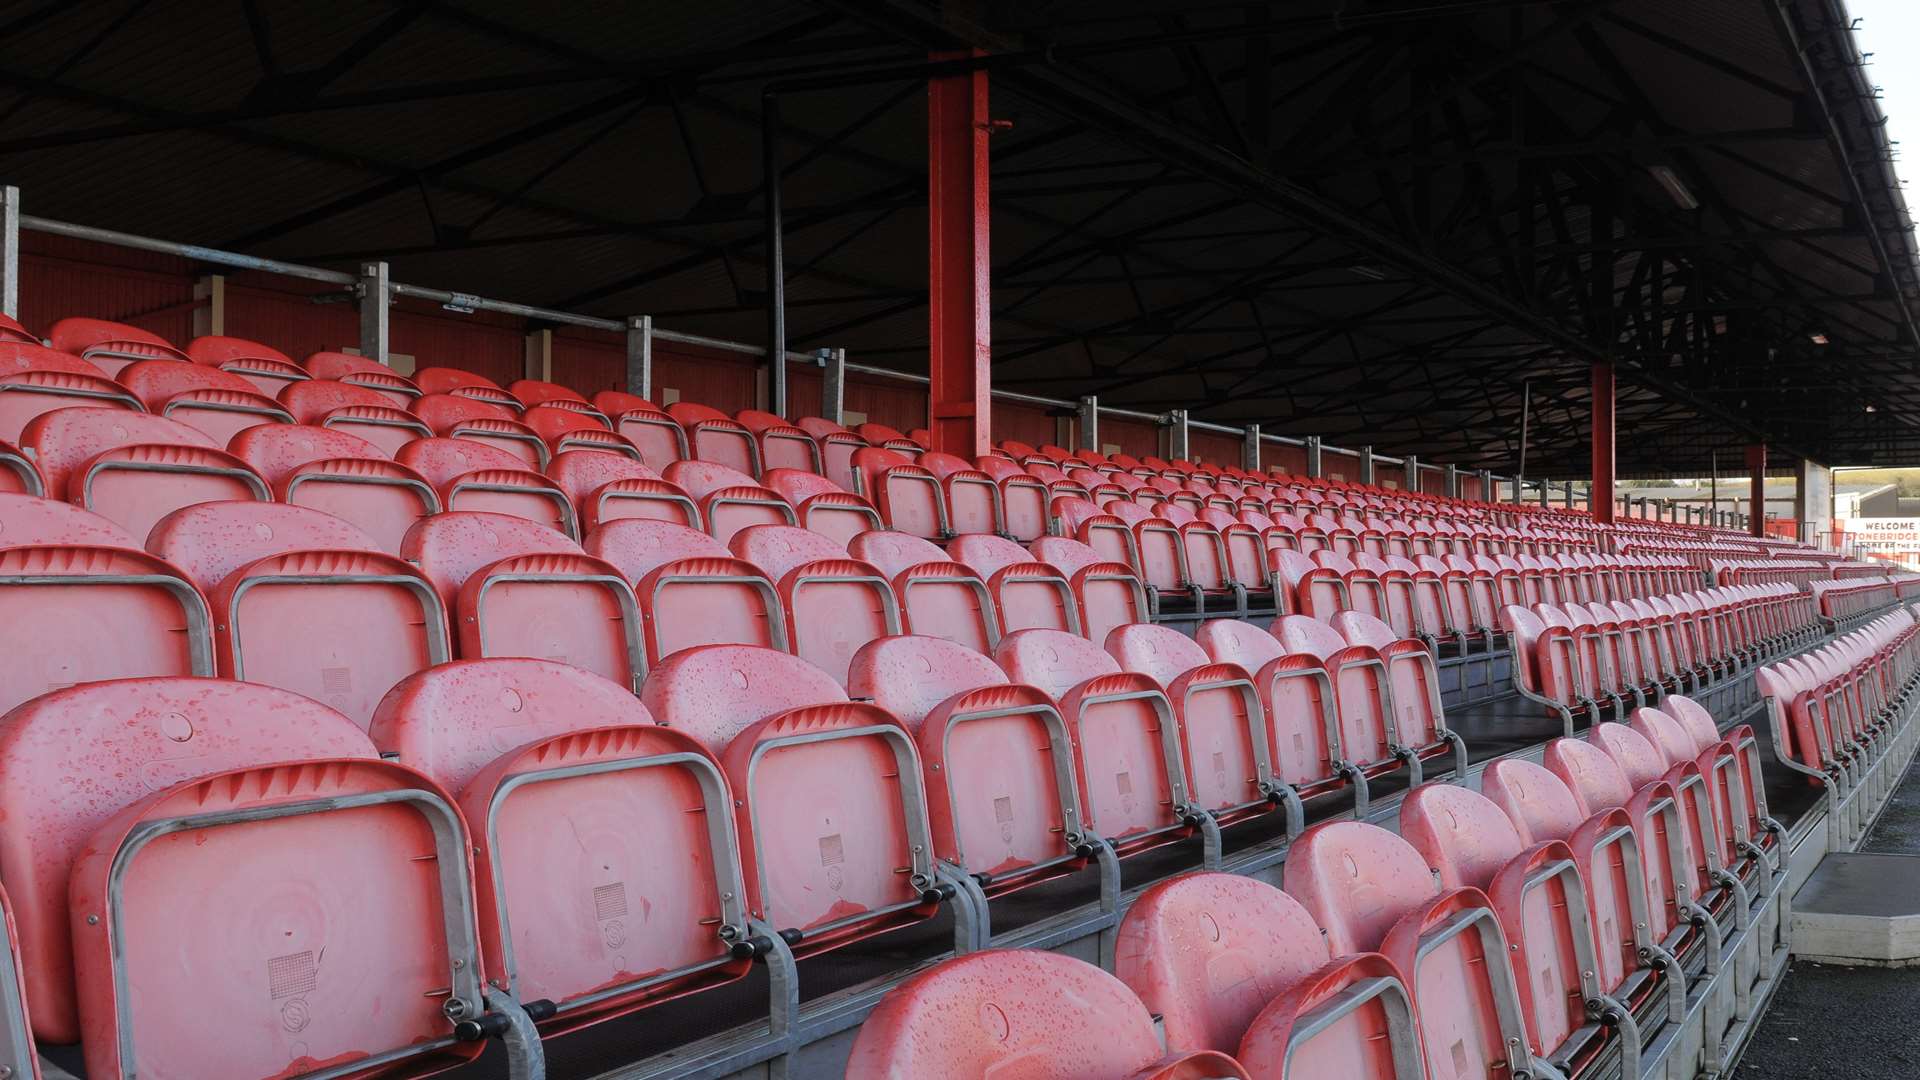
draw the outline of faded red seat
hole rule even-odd
[[[969,565],[954,561],[930,541],[901,532],[870,531],[855,536],[848,544],[849,555],[875,566],[891,579],[900,606],[904,632],[946,639],[982,653],[990,653],[999,640],[1001,630],[996,606],[985,579]]]
[[[419,473],[438,493],[443,509],[493,512],[519,517],[544,525],[569,537],[579,537],[579,528],[573,505],[559,486],[542,474],[526,468],[520,460],[502,450],[465,439],[429,438],[412,441],[401,448],[395,460]]]
[[[441,394],[471,398],[507,408],[517,415],[525,410],[526,404],[491,379],[473,372],[445,367],[416,368],[411,378],[424,395]]]
[[[944,539],[952,533],[944,490],[935,474],[893,449],[871,447],[853,452],[851,459],[856,493],[864,496],[875,505],[888,529],[935,540]]]
[[[77,356],[90,362],[111,379],[129,364],[148,359],[167,359],[190,362],[188,356],[159,335],[127,324],[86,317],[70,317],[59,320],[47,329],[47,343],[55,350]]]
[[[260,474],[271,486],[275,500],[325,512],[356,525],[375,539],[386,553],[397,554],[405,534],[417,520],[440,511],[440,497],[426,479],[413,470],[389,459],[379,447],[343,430],[305,425],[260,425],[238,434],[230,445],[230,451]]]
[[[407,408],[430,428],[434,436],[471,439],[503,450],[522,460],[528,468],[545,469],[551,456],[545,440],[517,418],[518,414],[509,407],[475,398],[435,392],[416,399]]]
[[[1370,797],[1366,774],[1347,760],[1341,743],[1342,733],[1336,706],[1333,678],[1316,655],[1289,653],[1274,635],[1241,620],[1212,619],[1199,624],[1195,640],[1215,662],[1232,663],[1251,674],[1269,725],[1267,740],[1276,777],[1306,799],[1335,791],[1346,781],[1354,786],[1356,813],[1363,813]]]
[[[0,340],[0,440],[18,441],[25,428],[34,418],[57,409],[73,407],[102,407],[138,412],[146,410],[140,399],[124,386],[110,379],[89,361],[37,345]]]
[[[649,667],[681,649],[706,644],[747,644],[787,651],[790,643],[780,597],[774,583],[754,565],[732,557],[727,548],[705,533],[668,522],[648,519],[622,519],[602,525],[587,537],[586,551],[614,566],[634,588],[643,618],[643,639]]]
[[[865,498],[842,489],[826,478],[813,472],[781,467],[767,469],[764,479],[765,486],[779,495],[794,508],[803,527],[845,544],[861,533],[881,529],[880,515]]]
[[[737,843],[726,827],[732,801],[718,763],[694,738],[658,725],[630,691],[576,668],[538,659],[496,659],[450,663],[406,679],[383,700],[370,732],[377,745],[456,792],[473,827],[481,938],[488,969],[512,980],[508,987],[519,1000],[552,1002],[559,1013],[541,1026],[550,1035],[730,981],[747,972],[751,961],[732,956],[732,943],[748,939],[748,923]]]
[[[308,1071],[314,1062],[376,1055],[399,1069],[434,1072],[478,1055],[483,1044],[456,1041],[452,1014],[477,1018],[490,1009],[480,952],[472,933],[466,830],[450,801],[426,776],[381,760],[367,736],[346,718],[295,693],[231,680],[140,679],[60,690],[13,711],[0,737],[0,850],[9,866],[39,869],[9,876],[35,1037],[49,1044],[83,1041],[89,1075],[262,1076]],[[214,976],[243,956],[265,982]],[[289,1016],[301,1021],[298,1045],[284,1037]],[[291,917],[284,898],[298,895],[303,915]],[[70,769],[90,778],[83,787],[61,778]],[[438,873],[420,873],[421,859],[437,859]]]
[[[1148,1011],[1120,980],[1081,960],[1040,950],[1010,950],[979,953],[946,960],[890,991],[860,1029],[847,1064],[849,1077],[969,1077],[1041,1075],[1030,1070],[1073,1062],[1076,1076],[1124,1078],[1243,1078],[1247,1075],[1232,1059],[1220,1054],[1163,1054]],[[955,1016],[980,1017],[979,1023],[954,1024]]]
[[[764,473],[776,469],[784,469],[824,475],[821,446],[807,430],[764,410],[746,409],[735,414],[735,421],[753,433]]]
[[[183,365],[173,360],[151,360],[132,363],[120,372],[120,382],[140,399],[149,412],[182,422],[208,435],[217,445],[226,446],[237,433],[260,424],[291,424],[294,418],[274,400],[257,392],[253,384],[236,374],[196,364]]]
[[[278,400],[299,423],[344,430],[378,446],[389,455],[396,454],[401,447],[412,440],[431,437],[432,433],[422,420],[395,403],[393,398],[366,386],[357,386],[334,380],[311,379],[306,381],[291,383],[281,390]]]
[[[314,379],[334,380],[375,391],[396,408],[406,409],[413,400],[421,396],[422,392],[417,385],[391,368],[368,357],[338,352],[315,352],[306,358],[303,365]]]
[[[669,464],[692,457],[686,432],[669,413],[641,397],[618,391],[602,391],[594,395],[593,404],[611,420],[615,432],[626,437],[638,447],[645,463],[656,470],[664,470]]]
[[[528,409],[543,404],[558,402],[570,402],[583,405],[589,404],[586,398],[570,388],[551,381],[523,378],[509,382],[506,389]]]
[[[32,454],[50,494],[118,522],[137,538],[144,538],[158,520],[174,509],[200,502],[235,499],[269,501],[272,496],[264,480],[241,460],[220,449],[208,436],[188,426],[161,417],[101,408],[66,408],[34,418],[22,435],[21,447]]]
[[[452,659],[446,612],[438,594],[416,568],[382,550],[374,539],[345,521],[303,507],[274,503],[229,502],[200,504],[172,512],[156,525],[147,543],[152,553],[180,568],[204,594],[215,614],[215,639],[219,675],[294,691],[323,703],[365,727],[382,695],[408,674]]]
[[[1102,560],[1094,549],[1083,543],[1063,537],[1049,536],[1033,541],[1030,548],[1034,559],[1053,568],[1067,578],[1080,613],[1083,635],[1094,642],[1104,642],[1111,631],[1120,626],[1150,621],[1151,613],[1144,587],[1130,567],[1123,563]]]
[[[764,470],[758,443],[749,429],[722,411],[703,405],[683,401],[667,406],[667,412],[685,430],[692,458],[726,466],[756,479]]]
[[[724,544],[742,529],[759,524],[798,525],[798,517],[793,508],[777,493],[761,485],[749,475],[724,464],[703,460],[686,460],[669,464],[663,474],[664,478],[688,493],[698,505],[702,522],[707,531]]]
[[[39,497],[46,495],[45,484],[37,468],[24,452],[10,442],[0,441],[0,494],[21,494]]]
[[[899,607],[889,581],[879,569],[850,557],[843,546],[824,536],[793,526],[758,524],[734,534],[729,546],[734,556],[757,567],[777,584],[793,653],[845,683],[854,653],[874,639],[903,633]]]
[[[1054,567],[1037,560],[1022,547],[1002,537],[986,534],[970,534],[954,538],[948,549],[950,557],[967,565],[987,580],[1003,632],[1035,628],[1043,628],[1080,634],[1083,626],[1078,605],[1067,577]]]
[[[205,335],[190,340],[185,351],[193,362],[231,373],[245,379],[256,392],[273,400],[288,383],[306,380],[311,377],[305,369],[284,352],[255,341],[231,336]]]

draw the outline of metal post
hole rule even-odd
[[[1522,478],[1517,476],[1511,479],[1511,497],[1509,501],[1517,505],[1524,501],[1522,487]]]
[[[1595,522],[1608,523],[1614,522],[1615,475],[1616,470],[1615,443],[1615,368],[1610,360],[1600,360],[1591,365],[1591,452],[1592,462],[1589,508]]]
[[[1525,479],[1530,431],[1531,379],[1523,380],[1523,410],[1520,437],[1520,453],[1516,478]]]
[[[531,331],[525,336],[524,353],[524,378],[550,382],[552,378],[552,331],[549,327]]]
[[[846,373],[846,350],[841,348],[819,350],[823,368],[821,417],[837,425],[844,422],[845,377]]]
[[[1416,493],[1421,491],[1420,466],[1416,456],[1409,454],[1404,458],[1404,484],[1405,490]]]
[[[1765,536],[1766,506],[1765,492],[1766,448],[1764,442],[1747,445],[1745,452],[1746,462],[1750,476],[1749,515],[1748,526],[1752,536]]]
[[[17,319],[19,314],[19,292],[21,265],[19,245],[20,211],[20,195],[17,186],[0,186],[0,314]]]
[[[1570,510],[1574,508],[1575,504],[1575,485],[1573,480],[1565,481],[1564,508]]]
[[[1323,459],[1322,444],[1320,437],[1310,435],[1305,438],[1305,459],[1306,475],[1311,478],[1318,478],[1324,476],[1323,467],[1324,463]]]
[[[1445,467],[1445,494],[1451,498],[1458,498],[1460,494],[1459,479],[1459,471],[1457,465],[1450,464]]]
[[[1551,485],[1550,481],[1544,479],[1540,481],[1539,498],[1540,504],[1543,509],[1550,509],[1550,491]]]
[[[784,287],[784,250],[779,143],[780,114],[777,95],[769,93],[762,97],[762,153],[766,258],[766,358],[768,377],[769,411],[784,418],[787,413],[785,366],[786,338]]]
[[[392,287],[388,263],[382,261],[361,264],[358,290],[360,333],[359,345],[362,355],[383,365],[390,365],[390,302]]]
[[[1499,501],[1492,474],[1490,469],[1482,469],[1478,471],[1479,483],[1479,500],[1488,503],[1495,503]]]
[[[636,316],[626,319],[627,327],[625,336],[626,350],[625,379],[626,392],[650,400],[652,392],[652,371],[653,321],[651,316]]]
[[[1170,460],[1184,460],[1190,458],[1190,448],[1188,414],[1186,410],[1173,410],[1168,414],[1169,432],[1169,443],[1168,456]]]
[[[1243,438],[1242,468],[1250,472],[1257,473],[1261,471],[1261,443],[1260,424],[1248,424],[1245,430]]]
[[[1099,421],[1098,399],[1096,395],[1083,395],[1078,400],[1078,432],[1077,449],[1098,453],[1100,449],[1098,425]]]
[[[1358,476],[1359,482],[1365,485],[1376,485],[1376,472],[1373,446],[1369,444],[1361,447],[1358,453]]]
[[[1710,452],[1710,493],[1713,515],[1713,524],[1717,526],[1723,525],[1723,521],[1719,507],[1718,486],[1717,449]]]
[[[929,425],[933,449],[971,459],[987,452],[991,442],[991,335],[988,75],[985,70],[928,80],[929,360]]]

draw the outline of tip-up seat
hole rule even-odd
[[[798,955],[807,955],[927,918],[949,892],[933,859],[921,765],[913,739],[894,717],[874,705],[850,702],[832,677],[795,656],[750,646],[712,645],[683,650],[664,660],[645,684],[641,698],[658,722],[687,733],[719,753],[733,791],[751,915],[781,931]],[[956,917],[971,909],[965,893],[957,895]]]
[[[1056,1070],[1071,1061],[1074,1076],[1140,1080],[1182,1077],[1243,1078],[1247,1075],[1232,1059],[1217,1053],[1163,1054],[1148,1011],[1121,981],[1092,965],[1063,955],[1037,950],[1005,950],[958,957],[943,962],[891,990],[859,1030],[847,1067],[847,1076],[874,1078],[1070,1075]],[[955,1023],[962,1016],[978,1020]]]
[[[236,436],[228,449],[266,479],[277,501],[312,508],[350,522],[374,537],[384,551],[397,555],[404,537],[415,522],[441,510],[438,493],[419,473],[390,459],[379,447],[344,430],[306,425],[259,425]]]
[[[0,711],[70,685],[141,676],[215,675],[213,623],[205,599],[180,570],[141,550],[131,535],[113,522],[69,505],[22,495],[0,495],[0,653],[9,658],[0,668]]]
[[[507,408],[517,415],[525,410],[526,404],[491,379],[473,372],[445,367],[416,368],[411,378],[423,395],[442,394],[471,398]]]
[[[571,449],[555,456],[546,469],[547,476],[561,487],[576,510],[584,535],[606,522],[628,518],[646,518],[699,527],[699,510],[690,497],[637,460],[621,455]]]
[[[463,439],[429,438],[412,441],[401,448],[395,460],[419,473],[435,488],[444,510],[487,511],[523,518],[577,539],[580,533],[573,505],[559,486],[542,474],[526,468],[521,461],[502,450]]]
[[[931,540],[941,540],[952,534],[945,494],[938,477],[900,452],[875,446],[856,451],[851,457],[856,493],[865,496],[878,510],[888,529],[905,532]]]
[[[222,335],[206,335],[192,339],[185,350],[188,357],[195,363],[225,371],[243,378],[259,394],[274,400],[285,385],[312,377],[305,369],[284,352],[252,340]]]
[[[646,672],[638,606],[631,585],[616,566],[589,555],[564,535],[517,517],[486,512],[450,511],[419,522],[403,541],[402,557],[418,566],[437,591],[455,626],[459,655],[467,660],[498,656],[536,657],[571,664],[635,689]]]
[[[1124,672],[1111,656],[1086,639],[1056,630],[1032,629],[1009,633],[996,648],[995,659],[1012,680],[1038,688],[1053,697],[1072,735],[1088,833],[1111,840],[1122,855],[1178,840],[1196,827],[1218,836],[1213,820],[1191,804],[1177,721],[1170,701],[1152,677]]]
[[[764,473],[779,469],[794,470],[824,476],[821,446],[806,430],[774,414],[760,410],[747,409],[737,413],[734,420],[753,434]]]
[[[412,676],[384,699],[370,732],[377,746],[456,792],[473,829],[481,934],[487,967],[520,1001],[550,1003],[554,1015],[541,1026],[550,1035],[733,980],[746,972],[751,962],[733,951],[750,936],[729,792],[718,762],[688,734],[659,726],[629,690],[573,667],[531,658],[455,662]]]
[[[752,431],[726,413],[708,406],[682,401],[668,406],[666,411],[686,432],[691,458],[725,466],[754,478],[761,476],[764,469],[759,446]]]
[[[560,402],[568,402],[580,405],[590,405],[586,398],[570,388],[551,381],[523,378],[509,382],[506,389],[528,409],[539,405]]]
[[[760,568],[778,587],[793,653],[826,671],[844,684],[854,653],[871,640],[902,633],[902,622],[891,584],[879,569],[851,558],[845,548],[824,536],[794,526],[762,525],[747,528],[734,535],[729,547],[734,556]]]
[[[0,440],[18,441],[27,425],[36,417],[58,409],[74,407],[99,407],[137,412],[146,411],[142,401],[125,386],[109,378],[88,361],[34,344],[0,342]]]
[[[998,613],[986,580],[970,566],[953,560],[930,541],[904,533],[887,531],[869,531],[855,536],[848,544],[849,555],[877,567],[890,578],[900,605],[904,632],[942,638],[982,653],[990,653],[1002,635]]]
[[[16,319],[10,316],[0,315],[0,341],[17,341],[37,344],[41,340]]]
[[[456,1019],[477,1021],[494,1007],[517,1009],[508,1001],[490,1001],[474,927],[466,832],[457,810],[430,779],[383,760],[358,726],[319,704],[283,690],[226,680],[140,679],[62,690],[14,710],[0,735],[0,849],[9,866],[38,868],[32,875],[9,875],[35,1036],[45,1043],[83,1042],[89,1076],[304,1076],[330,1061],[374,1057],[389,1071],[433,1072],[472,1058],[484,1047],[456,1038]],[[60,778],[70,770],[88,776],[84,786]]]
[[[1029,545],[1034,559],[1053,568],[1068,579],[1081,618],[1083,636],[1100,643],[1117,627],[1151,621],[1150,604],[1141,580],[1127,564],[1102,559],[1095,549],[1080,541],[1048,535]]]
[[[725,545],[741,529],[760,524],[796,525],[800,522],[793,508],[777,493],[759,484],[752,476],[724,464],[703,460],[689,460],[670,463],[663,472],[664,479],[685,491],[698,505],[702,522],[709,533]]]
[[[66,408],[35,418],[22,435],[21,447],[32,453],[51,497],[59,497],[117,522],[137,538],[144,538],[158,520],[174,509],[200,502],[224,500],[271,500],[266,482],[241,460],[220,449],[208,436],[181,423],[156,416],[99,408]]]
[[[1017,544],[1005,538],[986,534],[971,534],[954,538],[947,551],[954,560],[967,564],[987,580],[1004,633],[1022,629],[1043,628],[1078,634],[1083,630],[1079,607],[1067,577],[1054,567],[1039,561]]]
[[[191,362],[187,355],[157,334],[127,324],[85,317],[70,317],[58,321],[48,328],[47,341],[52,349],[80,357],[92,363],[108,377],[113,377],[129,364],[149,359],[165,359]]]
[[[983,533],[1006,533],[1005,513],[1000,488],[993,478],[957,455],[929,451],[919,456],[916,463],[937,477],[947,506],[949,528],[954,534]]]
[[[825,477],[812,472],[782,467],[773,467],[766,470],[764,485],[778,494],[794,508],[802,527],[825,536],[838,543],[845,544],[861,533],[882,529],[880,514],[865,498],[842,489]]]
[[[382,551],[374,539],[345,521],[296,505],[247,502],[205,503],[172,512],[156,525],[148,541],[149,550],[184,571],[207,598],[215,616],[219,674],[294,691],[325,704],[365,727],[382,695],[407,674],[450,660],[452,652],[445,612],[438,594],[413,566]]]
[[[401,447],[412,440],[431,437],[432,433],[425,423],[391,398],[369,387],[353,385],[335,380],[311,379],[289,384],[280,392],[279,401],[298,422],[346,431],[378,446],[389,455],[395,455]]]
[[[319,380],[335,380],[374,391],[396,408],[405,409],[423,393],[417,385],[391,368],[367,357],[337,352],[316,352],[307,357],[303,365],[313,378]]]
[[[37,468],[29,457],[11,442],[0,441],[0,494],[20,494],[43,498],[46,493],[45,483]]]
[[[133,363],[121,371],[119,381],[140,399],[149,412],[179,421],[208,435],[220,446],[226,446],[236,434],[258,424],[292,424],[293,418],[278,402],[257,392],[245,378],[219,369],[169,360],[155,360]]]
[[[618,391],[601,391],[594,396],[593,403],[612,423],[615,432],[628,438],[640,451],[645,463],[656,470],[663,470],[672,463],[692,457],[687,433],[672,415],[643,398]]]
[[[633,585],[642,613],[644,650],[649,667],[681,649],[708,644],[747,644],[787,651],[790,643],[778,589],[757,566],[731,556],[727,548],[707,534],[669,522],[645,519],[623,519],[603,525],[588,536],[585,550],[615,567]]]
[[[870,642],[854,658],[847,685],[855,698],[869,699],[899,719],[914,736],[929,778],[927,797],[937,858],[973,878],[991,898],[1080,869],[1091,852],[1084,829],[1070,736],[1050,697],[1036,688],[1012,684],[993,660],[944,639],[899,635]]]
[[[407,407],[411,413],[426,423],[435,437],[466,438],[501,449],[522,460],[528,468],[545,469],[551,456],[545,439],[519,420],[517,413],[508,407],[473,398],[435,392],[416,399]]]
[[[611,430],[610,422],[595,410],[581,411],[578,405],[571,403],[550,403],[530,406],[521,420],[545,440],[551,453],[556,454],[568,449],[585,449],[619,454],[639,461],[642,456],[637,446]]]

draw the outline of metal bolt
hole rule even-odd
[[[465,965],[464,959],[458,958],[454,958],[452,965],[454,970],[458,971],[464,969]]]
[[[91,914],[87,916],[87,920],[88,925],[97,925],[99,921],[99,916],[96,914]]]

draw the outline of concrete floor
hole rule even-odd
[[[1845,1077],[1849,1080],[1912,1080],[1920,1075],[1920,968],[1887,969],[1826,966],[1795,960],[1734,1073],[1734,1080],[1798,1080]],[[1920,770],[1910,770],[1860,850],[1867,852],[1920,855]]]

